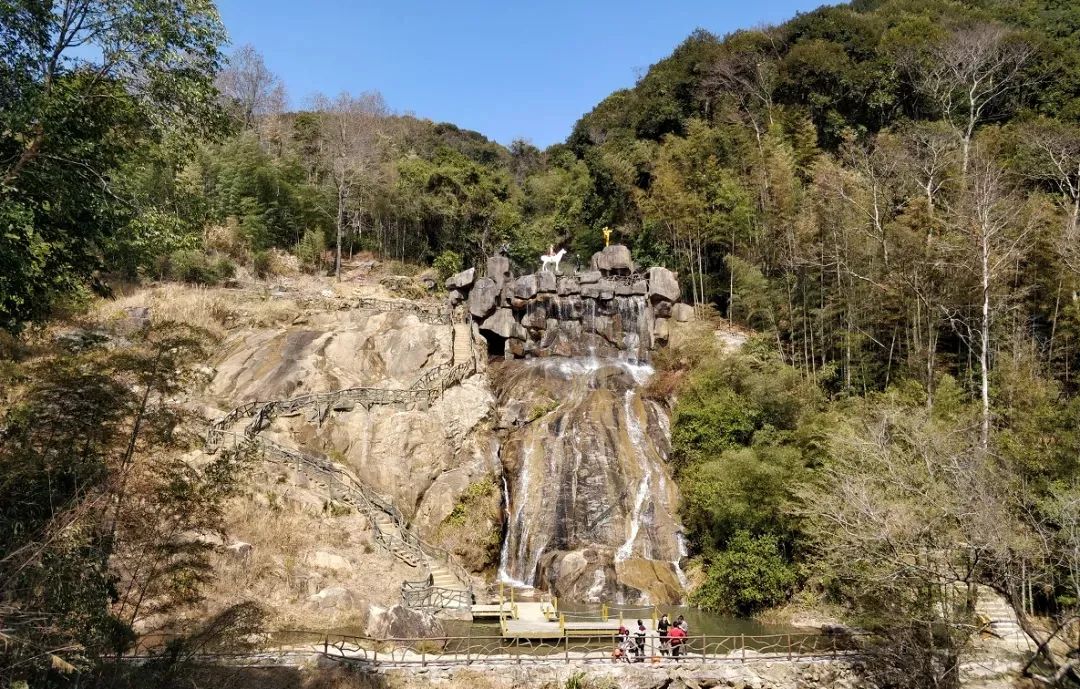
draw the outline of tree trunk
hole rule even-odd
[[[338,204],[336,222],[336,240],[335,263],[335,278],[340,281],[341,254],[344,217],[344,200],[345,188],[342,182],[338,188]]]
[[[990,251],[989,240],[984,233],[980,241],[981,266],[982,306],[979,361],[980,373],[980,387],[982,410],[980,441],[982,452],[987,453],[990,430],[989,369],[990,327],[991,322],[990,301]]]

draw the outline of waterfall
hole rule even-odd
[[[509,432],[503,446],[507,524],[500,552],[499,580],[518,586],[543,586],[570,600],[603,599],[676,600],[682,586],[672,563],[681,557],[675,534],[681,530],[676,514],[677,494],[664,466],[668,439],[662,436],[666,421],[662,407],[642,397],[642,389],[653,373],[653,368],[622,353],[617,358],[602,355],[540,358],[508,362],[498,392],[504,412],[499,421]]]
[[[511,521],[510,502],[510,492],[505,474],[505,472],[502,476],[504,511],[507,526],[500,552],[500,559],[498,571],[498,581],[520,588],[528,587],[525,583],[510,576],[508,571],[509,549],[510,540],[509,532],[512,525]]]
[[[652,474],[652,468],[645,449],[645,435],[635,414],[632,405],[634,390],[627,390],[624,399],[624,411],[626,418],[627,430],[632,446],[636,451],[642,471],[642,475],[631,516],[630,530],[627,539],[619,548],[616,553],[616,561],[621,561],[629,558],[640,529],[643,509],[647,498]]]

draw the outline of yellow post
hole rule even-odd
[[[552,596],[552,604],[553,610],[557,611],[558,609],[558,597],[556,596]]]
[[[559,625],[560,631],[565,631],[565,616],[562,612],[559,615]]]
[[[654,631],[657,627],[658,621],[658,610],[656,606],[654,606],[652,616],[653,627]]]
[[[603,603],[601,609],[601,615],[602,621],[608,621],[608,608],[606,603]]]

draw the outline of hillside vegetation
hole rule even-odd
[[[659,359],[664,398],[674,401],[673,455],[684,498],[682,517],[702,577],[693,602],[712,609],[750,615],[778,605],[831,605],[876,636],[870,667],[884,686],[957,686],[959,656],[977,631],[972,596],[980,584],[1003,596],[1040,649],[1029,674],[1057,682],[1077,671],[1065,639],[1076,639],[1080,594],[1080,400],[1080,7],[1067,0],[863,0],[802,14],[779,26],[718,36],[698,30],[630,88],[612,93],[576,124],[565,142],[542,151],[523,140],[504,147],[477,133],[394,113],[378,93],[315,98],[310,110],[286,112],[283,87],[251,46],[222,56],[224,30],[209,0],[39,3],[17,0],[0,8],[0,601],[3,677],[66,683],[71,669],[95,670],[133,642],[132,620],[147,595],[167,610],[197,600],[208,572],[204,553],[169,551],[171,533],[216,527],[244,458],[221,457],[212,480],[181,463],[148,460],[195,442],[179,433],[173,393],[186,385],[218,333],[170,324],[130,333],[131,352],[88,342],[58,346],[46,328],[84,313],[88,301],[130,283],[170,280],[207,284],[303,271],[331,275],[357,253],[432,267],[443,276],[482,261],[505,244],[519,265],[532,265],[549,244],[564,245],[579,263],[602,245],[605,226],[644,263],[678,270],[686,299],[759,333],[738,353],[719,353],[709,323]],[[219,627],[245,632],[258,625],[258,614],[241,607]],[[150,535],[138,530],[149,504],[161,501],[164,524]],[[153,552],[154,577],[130,563]]]

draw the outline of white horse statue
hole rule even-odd
[[[541,271],[547,268],[549,264],[553,264],[555,273],[559,273],[559,266],[561,259],[566,255],[566,249],[564,248],[555,253],[548,255],[541,255],[541,260],[542,262]]]

